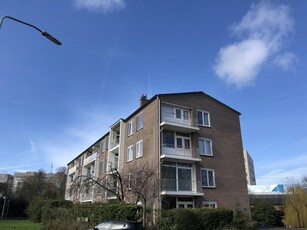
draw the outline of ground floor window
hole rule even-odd
[[[166,196],[168,197],[163,197],[161,206],[162,206],[163,209],[183,208],[193,208],[195,207],[194,202],[194,197],[178,197]]]
[[[205,208],[214,209],[212,208],[217,208],[217,202],[213,201],[203,201],[202,203],[202,207]]]

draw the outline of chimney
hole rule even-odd
[[[140,108],[142,106],[148,101],[147,96],[148,95],[142,94],[140,100]]]

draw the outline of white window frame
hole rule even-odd
[[[215,209],[217,208],[217,202],[215,201],[203,201],[202,204],[202,208]]]
[[[144,113],[142,113],[138,115],[136,121],[137,131],[138,131],[143,128],[144,124]],[[140,119],[142,116],[142,120],[141,121],[143,122],[140,123]]]
[[[199,137],[201,138],[198,138],[198,144],[199,154],[202,156],[213,156],[213,153],[212,140],[208,138]],[[200,152],[200,140],[202,140],[204,144],[204,148],[203,148],[205,152],[201,153],[203,152]],[[207,148],[207,143],[209,142],[210,148],[210,152],[208,152],[210,153],[206,152]]]
[[[175,134],[175,148],[178,149],[187,150],[191,150],[191,138],[189,137],[182,136]],[[178,146],[178,139],[181,139],[182,141],[182,146],[181,148],[179,147]],[[187,149],[187,146],[185,144],[185,140],[188,140],[189,141],[189,145]]]
[[[210,127],[211,127],[210,117],[210,113],[207,111],[201,110],[197,110],[197,122],[199,126]],[[198,115],[199,117],[199,112],[201,112],[202,119],[202,123],[200,125],[199,121],[199,119]],[[205,124],[205,118],[204,114],[207,114],[208,116],[208,124]]]
[[[215,178],[215,173],[214,169],[206,168],[201,168],[201,181],[202,187],[210,188],[214,188],[216,187]],[[213,185],[209,185],[209,171],[212,172],[213,178]],[[208,185],[207,183],[207,185],[203,185],[203,171],[206,171],[206,176]]]
[[[133,145],[130,145],[127,149],[127,162],[129,162],[133,160]]]
[[[130,122],[129,120],[128,127],[128,136],[129,136],[133,135],[134,131],[133,133],[134,129],[134,122],[132,119]]]
[[[189,110],[178,108],[174,108],[174,118],[178,120],[184,120],[188,121],[189,119]],[[177,117],[177,110],[180,111],[180,118]],[[184,116],[184,113],[187,112],[187,117]]]
[[[136,145],[136,158],[139,158],[143,156],[143,140],[141,140],[137,142]]]

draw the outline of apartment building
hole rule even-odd
[[[109,132],[68,163],[68,175],[66,199],[76,202],[96,202],[114,198],[120,184],[123,180],[116,177],[113,173],[121,173],[122,178],[127,178],[125,186],[125,192],[133,191],[131,186],[141,183],[140,176],[144,170],[149,169],[153,172],[159,183],[146,184],[154,195],[148,204],[154,208],[189,208],[200,207],[211,208],[222,207],[232,209],[239,207],[249,213],[249,202],[244,165],[242,141],[239,117],[240,113],[203,92],[191,92],[187,93],[158,94],[147,100],[146,96],[141,96],[140,107],[125,119],[120,119],[110,126]],[[76,178],[86,178],[86,176],[96,179],[108,186],[108,190],[97,190],[97,184],[81,191],[82,180],[79,184],[75,183]],[[133,198],[131,194],[124,197],[128,201]],[[77,184],[78,189],[72,189]],[[150,182],[155,181],[152,176]]]

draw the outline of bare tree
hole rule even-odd
[[[96,194],[101,194],[109,196],[111,195],[115,197],[120,201],[125,201],[127,179],[123,177],[122,173],[118,169],[114,167],[110,163],[108,173],[103,174],[99,177],[91,174],[77,176],[72,182],[68,191],[77,198],[79,194],[80,195],[86,195],[90,191]]]
[[[130,178],[129,180],[130,184],[129,185],[130,193],[132,194],[135,203],[139,203],[140,202],[143,208],[143,223],[144,227],[146,226],[147,222],[147,213],[148,203],[159,196],[158,193],[160,186],[160,181],[157,172],[150,166],[146,163],[142,163],[144,164],[140,164],[137,168],[137,170],[133,169],[128,169],[128,174]]]
[[[158,196],[158,192],[160,184],[159,179],[155,170],[148,165],[144,163],[137,166],[131,167],[127,167],[123,170],[119,171],[118,169],[114,167],[110,163],[108,173],[99,177],[96,177],[90,174],[86,175],[81,175],[74,179],[74,181],[72,182],[69,190],[71,194],[78,194],[75,198],[79,195],[84,195],[89,193],[90,191],[96,194],[112,194],[117,200],[122,201],[127,201],[137,203],[135,204],[141,203],[143,210],[143,222],[144,226],[146,225],[147,213],[147,209],[149,201]]]

